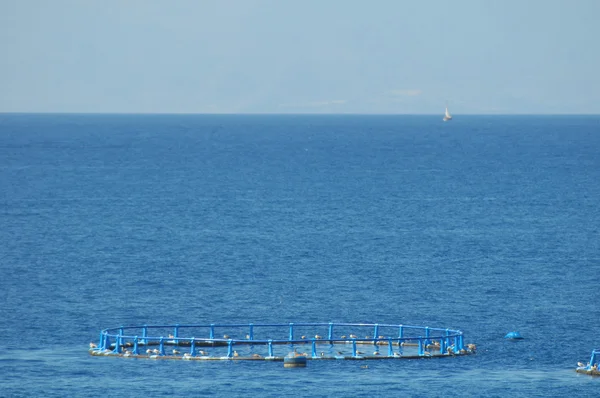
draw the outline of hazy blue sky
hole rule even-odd
[[[214,113],[442,113],[446,100],[453,114],[494,113],[600,113],[600,0],[220,0],[0,0],[0,112],[157,112]]]

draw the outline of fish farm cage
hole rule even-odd
[[[582,363],[578,363],[578,367],[576,368],[576,372],[595,376],[600,376],[600,368],[599,370],[600,362],[600,349],[593,349],[589,362],[586,365]]]
[[[282,361],[291,355],[313,360],[326,359],[360,360],[375,359],[405,359],[446,357],[473,354],[476,349],[475,344],[465,344],[462,330],[456,330],[395,324],[335,323],[236,324],[124,326],[101,330],[99,343],[90,343],[90,354],[96,356],[110,356],[157,359],[204,360],[263,360]]]

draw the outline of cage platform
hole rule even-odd
[[[96,356],[111,356],[137,358],[182,360],[261,360],[282,361],[291,353],[312,360],[354,360],[436,358],[474,354],[476,349],[475,344],[465,344],[463,331],[457,330],[395,324],[335,323],[233,324],[123,326],[101,330],[98,344],[90,343],[89,354]]]
[[[576,372],[596,376],[600,376],[600,370],[598,369],[600,364],[600,349],[593,349],[590,359],[587,365],[582,363],[578,363],[578,367],[576,368]]]

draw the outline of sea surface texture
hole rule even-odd
[[[444,124],[440,116],[148,115],[62,115],[0,114],[0,397],[57,396],[267,396],[412,396],[579,397],[600,395],[600,379],[575,373],[578,360],[586,363],[593,348],[600,348],[600,116],[458,116]],[[104,328],[135,324],[305,322],[399,323],[461,330],[467,343],[477,344],[477,355],[439,359],[352,361],[310,361],[305,369],[285,369],[281,362],[227,361],[163,361],[89,356],[88,346]],[[514,343],[503,338],[510,331],[519,331],[525,340]]]

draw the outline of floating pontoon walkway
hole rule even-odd
[[[110,356],[159,359],[192,360],[263,360],[282,361],[291,351],[312,360],[326,359],[349,360],[432,358],[472,354],[475,350],[475,344],[464,344],[463,332],[457,330],[389,324],[337,323],[305,323],[251,324],[166,325],[154,326],[149,325],[121,327],[101,330],[99,344],[90,343],[90,354],[97,356]]]

